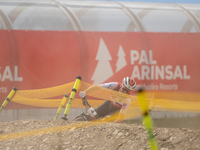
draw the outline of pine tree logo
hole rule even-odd
[[[116,73],[127,65],[127,63],[125,57],[126,56],[123,49],[121,45],[120,45],[118,53],[117,57],[118,55],[118,60],[116,64],[117,70],[116,68]]]
[[[94,80],[93,84],[95,85],[98,84],[102,83],[112,76],[113,76],[113,72],[112,68],[110,64],[110,60],[112,60],[112,58],[106,45],[102,38],[100,38],[100,42],[98,50],[96,57],[95,61],[96,59],[98,62],[97,66],[92,77],[92,80]]]
[[[112,59],[112,58],[106,45],[102,38],[100,38],[100,41],[98,51],[95,60],[99,61],[98,62],[98,63],[95,70],[91,80],[95,81],[92,83],[95,85],[96,85],[104,82],[112,76],[114,75],[110,62]],[[127,62],[125,58],[126,56],[124,51],[121,45],[119,46],[118,55],[117,53],[118,59],[116,65],[116,69],[115,74],[127,65]]]

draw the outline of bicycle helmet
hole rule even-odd
[[[126,77],[123,79],[122,86],[123,88],[124,86],[127,90],[131,91],[136,87],[136,83],[134,79],[130,77]]]

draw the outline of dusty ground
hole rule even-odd
[[[147,137],[147,133],[143,126],[139,124],[115,123],[109,123],[103,124],[93,123],[88,124],[88,122],[78,123],[72,123],[64,121],[52,121],[30,120],[17,120],[19,121],[5,122],[0,122],[0,149],[3,150],[57,150],[123,150],[127,150],[131,149],[136,150],[144,150],[149,149],[149,145]],[[160,150],[200,150],[200,130],[194,130],[183,128],[156,128],[155,126],[154,131],[155,137],[157,141]]]

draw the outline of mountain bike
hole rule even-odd
[[[87,111],[86,113],[81,113],[81,114],[77,116],[73,119],[70,121],[91,121],[99,119],[98,115],[95,109],[90,105],[85,97],[83,98],[82,99],[82,104],[86,107]]]

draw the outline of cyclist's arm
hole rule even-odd
[[[86,95],[94,91],[102,89],[101,88],[101,86],[99,85],[93,85],[91,86],[87,89],[84,91]]]
[[[109,82],[111,83],[106,83],[98,85],[93,85],[89,87],[89,88],[84,91],[86,95],[94,91],[98,90],[113,89],[117,88],[118,85],[119,87],[118,82]]]

